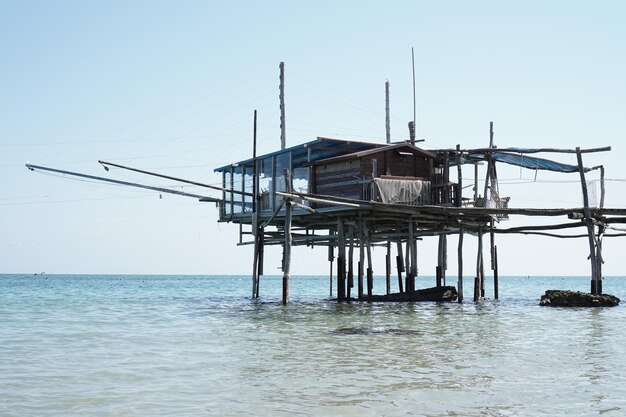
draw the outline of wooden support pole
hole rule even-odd
[[[444,234],[440,234],[438,238],[438,264],[436,268],[436,286],[440,287],[445,284],[445,272],[447,268],[447,252],[447,236]]]
[[[474,301],[476,302],[480,299],[481,289],[481,268],[482,246],[482,231],[479,230],[478,235],[478,245],[475,276],[474,291]]]
[[[484,260],[483,241],[483,234],[479,235],[479,239],[481,243],[480,260],[480,294],[481,298],[485,298],[485,273]]]
[[[337,221],[338,244],[337,269],[337,300],[340,302],[345,299],[346,282],[345,269],[345,237],[343,221],[340,217]]]
[[[258,228],[255,232],[254,241],[253,265],[252,282],[252,298],[257,297],[258,267],[260,239],[259,234]],[[253,228],[257,228],[256,223],[255,225],[253,221]],[[258,213],[254,213],[255,218]]]
[[[402,244],[400,240],[398,240],[397,243],[397,247],[396,264],[398,279],[398,289],[399,293],[403,293],[404,292],[403,285],[402,272],[404,272],[404,268],[402,250]]]
[[[412,242],[411,263],[411,273],[412,277],[411,284],[412,291],[415,292],[416,288],[416,281],[418,274],[417,250],[417,238],[415,235],[415,226],[413,226],[413,234],[414,234]]]
[[[389,144],[391,143],[391,135],[390,130],[391,132],[390,115],[390,85],[389,81],[386,81],[385,86],[385,93],[386,101],[385,99],[386,106],[385,104],[386,122],[386,143]]]
[[[284,231],[285,237],[284,244],[283,267],[283,279],[282,302],[284,306],[288,303],[289,291],[290,266],[291,262],[291,255],[292,237],[291,233],[292,213],[292,205],[290,200],[285,198],[285,211],[286,209],[285,218]],[[287,168],[284,171],[286,191],[291,192],[291,173]]]
[[[390,280],[391,274],[391,245],[389,241],[388,240],[386,247],[386,256],[385,260],[386,272],[386,293],[387,295],[391,293],[391,278]]]
[[[348,266],[348,275],[347,296],[348,302],[351,298],[351,290],[354,286],[353,260],[354,244],[354,227],[350,226],[349,229],[349,243]]]
[[[493,167],[493,161],[490,153],[486,155],[487,161],[487,170],[484,187],[484,193],[483,197],[485,202],[485,207],[487,207],[487,201],[488,199],[487,194],[488,192],[490,179],[493,175],[492,171]],[[490,122],[490,139],[489,148],[494,148],[493,137],[493,122]],[[493,191],[489,194],[493,194]]]
[[[458,281],[457,285],[458,299],[459,303],[463,303],[463,240],[464,234],[463,225],[461,225],[459,230],[458,247],[458,254],[457,252],[458,260]]]
[[[332,299],[333,293],[333,260],[330,260],[329,263],[330,267],[329,268],[329,297],[331,297]]]
[[[330,243],[329,241],[328,250],[328,260],[330,265],[329,276],[329,295],[332,299],[333,293],[333,262],[335,258],[334,253],[334,246],[331,241]],[[333,236],[333,231],[329,229],[329,236]]]
[[[589,203],[587,186],[585,176],[585,172],[582,160],[582,154],[579,147],[576,148],[578,166],[581,182],[583,197],[583,206],[584,220],[588,230],[588,236],[590,252],[591,270],[592,270],[591,279],[591,294],[595,295],[600,294],[599,290],[601,278],[598,273],[596,252],[595,235],[594,227],[589,208]]]
[[[252,219],[251,223],[254,236],[253,270],[252,277],[252,298],[255,298],[257,291],[256,289],[257,283],[259,252],[259,231],[258,222],[257,199],[257,180],[258,176],[257,173],[256,152],[257,144],[257,111],[254,109],[253,132],[253,160],[252,183],[253,190],[252,203]]]
[[[359,247],[358,277],[358,299],[362,299],[364,294],[364,261],[365,257],[364,234],[364,230],[363,221],[359,220],[359,231],[358,235]]]
[[[478,164],[476,161],[474,164],[474,197],[473,195],[474,204],[476,204],[478,197]]]
[[[490,225],[490,250],[491,264],[491,268],[493,272],[494,286],[494,299],[498,299],[498,279],[497,256],[497,248],[495,244],[494,224],[494,220],[491,218]]]
[[[458,300],[461,304],[463,300],[463,235],[464,231],[462,222],[459,229],[457,257],[458,267],[458,280],[457,284]],[[462,152],[461,154],[460,144],[456,144],[457,170],[457,181],[459,189],[459,201],[458,206],[462,208],[462,192],[463,188],[462,175]]]
[[[374,179],[378,177],[378,172],[377,174],[378,167],[378,163],[377,159],[372,159],[371,163],[372,167],[372,176],[370,186],[370,200],[372,201],[376,201],[377,199],[377,190],[376,185],[374,181]]]
[[[497,300],[499,297],[499,282],[498,275],[499,277],[498,265],[497,246],[498,245],[494,246],[494,298]]]
[[[264,228],[259,228],[258,235],[259,240],[258,263],[257,265],[258,269],[257,275],[256,292],[256,298],[259,298],[260,284],[260,278],[264,273],[264,245],[265,241],[264,234]]]
[[[365,229],[366,239],[367,261],[367,291],[368,297],[371,297],[373,293],[373,280],[372,257],[371,248],[370,235],[370,231],[367,223]]]
[[[410,259],[409,263],[410,267],[410,272],[407,276],[407,292],[411,293],[415,291],[415,281],[417,274],[417,242],[415,238],[414,231],[414,224],[412,220],[409,220],[409,238],[408,243],[410,243],[409,247],[410,255]]]
[[[602,278],[602,267],[603,263],[602,250],[602,236],[604,232],[604,225],[599,225],[598,228],[597,240],[596,249],[597,273],[600,278],[597,282],[596,287],[598,294],[603,294],[602,283],[603,283]]]
[[[285,85],[284,80],[284,62],[280,62],[279,68],[280,70],[280,74],[279,78],[280,82],[279,89],[280,113],[280,120],[281,142],[281,149],[286,149],[286,135],[285,112],[285,98],[284,89]]]
[[[409,293],[412,291],[410,283],[411,281],[411,244],[412,234],[409,227],[408,235],[405,247],[405,263],[404,261],[405,267],[405,292]]]
[[[408,293],[410,287],[408,284],[409,277],[411,270],[411,239],[407,237],[407,241],[406,241],[404,258],[405,258],[404,262],[405,268],[405,289]],[[408,233],[407,236],[411,236]]]

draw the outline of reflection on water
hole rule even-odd
[[[295,280],[294,303],[282,307],[278,298],[247,299],[248,279],[227,277],[67,277],[51,277],[46,282],[0,278],[0,393],[0,416],[62,416],[81,415],[114,416],[174,415],[179,416],[338,416],[448,416],[625,415],[626,381],[623,371],[626,349],[622,340],[626,325],[622,307],[582,309],[544,308],[537,306],[536,285],[524,279],[501,279],[502,300],[459,304],[413,303],[336,303],[324,299],[327,279]],[[540,286],[545,290],[562,282],[543,278]],[[278,284],[266,279],[264,288],[270,293]],[[624,293],[626,279],[617,283]]]

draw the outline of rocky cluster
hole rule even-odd
[[[609,294],[592,295],[594,294],[565,290],[547,290],[540,300],[539,305],[544,306],[569,307],[606,307],[617,306],[621,300],[617,297]]]

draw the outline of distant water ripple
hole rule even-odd
[[[622,306],[614,308],[570,309],[538,307],[537,300],[544,290],[555,288],[586,289],[587,278],[501,278],[500,289],[503,299],[476,304],[362,303],[340,304],[327,300],[328,283],[325,277],[293,278],[291,305],[279,305],[280,279],[263,277],[260,302],[249,300],[249,277],[26,276],[0,275],[0,416],[466,416],[626,416],[625,344],[626,316]],[[626,278],[607,278],[604,289],[626,299]]]

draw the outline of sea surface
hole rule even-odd
[[[250,300],[251,279],[243,276],[0,275],[0,416],[363,416],[626,416],[626,312],[623,306],[611,308],[558,308],[538,306],[538,300],[546,289],[568,289],[588,291],[589,277],[500,277],[500,299],[471,302],[472,279],[465,280],[465,303],[337,303],[330,300],[328,276],[292,276],[289,306],[281,306],[281,277],[262,277],[260,300]],[[626,277],[607,277],[603,290],[626,300]],[[418,277],[418,288],[433,286],[434,277]],[[384,280],[377,276],[374,292],[384,291]]]

